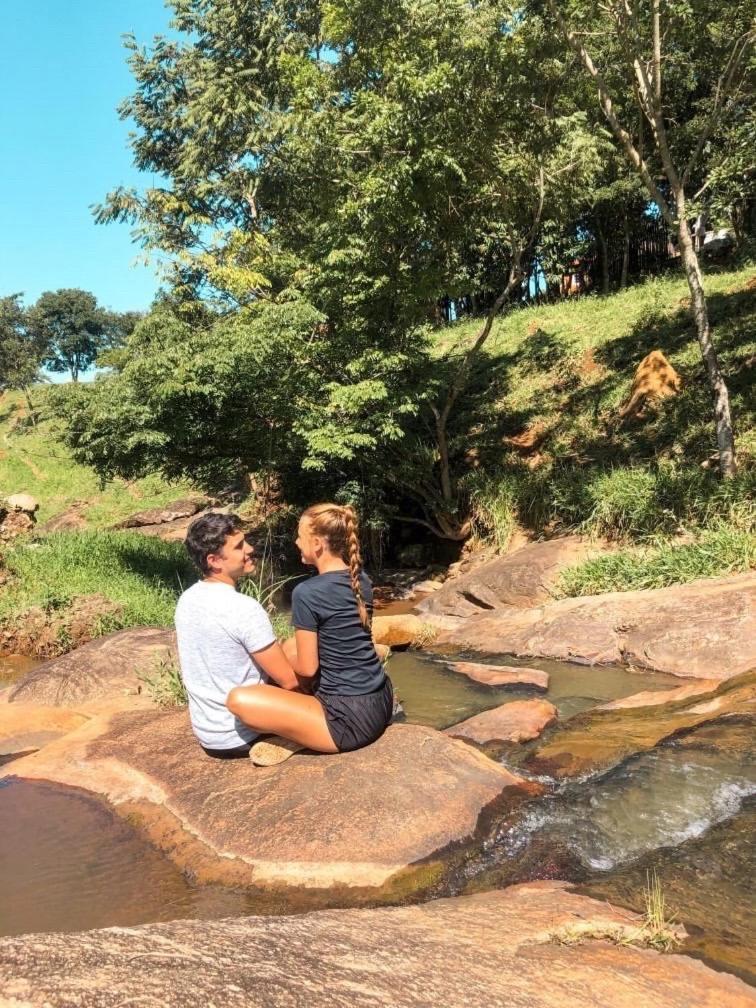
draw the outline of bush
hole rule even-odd
[[[595,558],[563,571],[557,587],[557,593],[566,596],[583,596],[615,591],[659,588],[692,581],[700,578],[720,576],[746,571],[756,566],[756,535],[720,524],[713,529],[703,532],[695,542],[681,545],[662,541],[641,550],[624,551]]]

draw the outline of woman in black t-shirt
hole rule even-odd
[[[278,746],[263,742],[252,745],[251,756],[256,763],[276,763],[298,747],[333,753],[358,749],[378,739],[390,722],[393,709],[393,689],[377,654],[371,637],[372,587],[362,568],[356,517],[352,507],[321,503],[306,510],[300,520],[296,542],[304,563],[315,566],[318,574],[293,589],[292,618],[296,637],[283,646],[303,692],[292,692],[269,686],[241,686],[230,692],[226,705],[246,724],[265,732],[274,732],[296,745]]]

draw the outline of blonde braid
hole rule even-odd
[[[344,517],[346,545],[348,556],[343,559],[348,562],[352,588],[356,598],[361,623],[366,630],[370,631],[370,617],[363,597],[359,578],[362,568],[362,564],[357,527],[357,517],[352,507],[347,505],[342,508],[342,513]]]

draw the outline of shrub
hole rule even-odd
[[[566,596],[582,596],[608,592],[658,588],[692,581],[698,579],[746,571],[756,566],[756,535],[720,524],[715,528],[702,532],[695,542],[681,545],[662,541],[643,549],[629,550],[598,557],[566,570],[562,573],[557,589],[558,594]]]

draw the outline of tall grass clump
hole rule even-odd
[[[176,600],[182,590],[197,579],[182,544],[167,542],[133,533],[83,531],[51,534],[43,539],[19,542],[9,549],[5,556],[5,564],[10,577],[0,593],[0,618],[20,613],[32,607],[61,608],[81,596],[99,595],[117,604],[119,612],[104,617],[100,633],[137,625],[168,625],[172,623]]]
[[[467,484],[473,530],[478,538],[492,542],[501,553],[505,551],[518,522],[519,498],[521,494],[520,482],[514,474],[504,474],[499,477],[486,475],[476,472],[469,477]]]
[[[582,596],[617,591],[660,588],[704,578],[744,572],[756,567],[756,535],[721,523],[713,528],[700,533],[695,542],[682,544],[661,540],[642,548],[631,549],[594,558],[562,572],[557,588],[557,593],[564,596]]]

